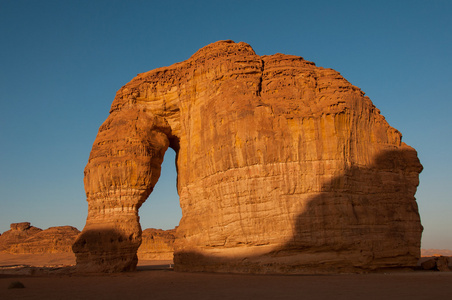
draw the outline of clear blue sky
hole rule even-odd
[[[107,0],[46,1],[0,0],[0,232],[7,231],[11,222],[29,221],[36,226],[44,229],[51,226],[70,225],[83,229],[87,211],[83,183],[83,171],[99,126],[106,118],[116,91],[139,73],[185,60],[200,48],[215,41],[227,39],[248,42],[260,56],[281,53],[299,55],[321,66],[335,69],[369,96],[391,125],[403,133],[405,142],[417,149],[424,168],[417,194],[424,231],[422,248],[452,248],[452,206],[450,188],[452,177],[451,139],[452,85],[452,1],[283,1],[119,1]],[[169,150],[165,158],[162,176],[154,192],[140,211],[142,227],[171,228],[178,224],[181,215],[175,185],[174,151]]]

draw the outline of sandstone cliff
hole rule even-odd
[[[414,149],[402,142],[402,135],[389,125],[368,97],[334,70],[318,67],[298,56],[279,54],[259,57],[248,44],[221,41],[202,48],[186,61],[140,74],[118,91],[111,107],[110,115],[100,128],[85,170],[85,188],[89,207],[86,227],[73,247],[79,270],[114,272],[134,269],[137,261],[136,253],[141,241],[138,210],[151,192],[160,175],[160,168],[165,152],[169,146],[177,152],[178,190],[183,216],[178,227],[175,244],[175,270],[277,273],[331,272],[372,270],[377,268],[414,267],[419,257],[422,228],[414,195],[422,167]]]
[[[151,228],[143,230],[142,235],[142,242],[139,248],[137,253],[139,259],[148,260],[173,260],[174,245],[176,229],[170,230],[153,229]]]
[[[28,238],[42,231],[42,229],[34,227],[28,222],[23,222],[19,223],[12,223],[9,230],[3,233],[0,237],[0,252],[7,252],[10,250],[11,246],[15,245],[24,241]]]
[[[72,245],[80,232],[77,228],[70,226],[60,226],[58,227],[52,227],[37,233],[27,239],[26,240],[11,246],[9,252],[12,253],[29,253],[33,254],[42,253],[65,253],[72,252]]]
[[[0,236],[0,251],[3,252],[20,254],[27,253],[33,254],[48,253],[63,253],[72,252],[71,247],[80,231],[73,227],[69,226],[52,227],[44,230],[31,226],[29,222],[24,222],[22,223],[15,223],[11,224],[11,229]]]

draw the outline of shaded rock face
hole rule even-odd
[[[72,245],[75,241],[80,231],[74,227],[68,226],[64,226],[52,227],[45,230],[31,226],[31,224],[27,222],[15,223],[11,224],[11,229],[0,236],[0,251],[10,253],[21,254],[28,253],[32,254],[49,253],[63,253],[72,252]]]
[[[137,253],[139,259],[148,260],[173,260],[174,244],[176,231],[175,229],[169,230],[165,230],[149,228],[142,231],[142,242],[139,248]]]
[[[186,61],[140,74],[118,91],[111,107],[110,115],[100,128],[85,170],[85,188],[89,207],[86,226],[73,247],[79,269],[87,271],[112,271],[134,270],[136,263],[136,253],[141,241],[138,209],[150,194],[159,177],[164,154],[169,146],[176,151],[177,185],[183,215],[176,233],[174,261],[176,270],[270,273],[299,273],[373,270],[379,268],[414,267],[419,257],[422,228],[414,195],[419,182],[418,176],[422,169],[415,150],[401,141],[402,135],[389,125],[379,111],[362,91],[348,82],[336,70],[320,68],[298,56],[278,54],[259,57],[248,44],[221,41],[202,48]]]
[[[450,272],[451,270],[449,267],[450,261],[450,257],[442,256],[438,256],[425,261],[421,263],[421,267],[425,270],[434,270],[444,272]]]

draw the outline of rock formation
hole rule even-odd
[[[439,257],[434,257],[421,263],[421,267],[425,270],[434,270],[444,272],[450,272],[449,263],[450,265],[450,258],[445,256],[437,256]]]
[[[41,231],[30,237],[24,241],[11,246],[9,253],[30,253],[34,254],[39,253],[65,253],[72,252],[72,245],[75,241],[77,237],[80,232],[77,228],[70,226],[60,226],[56,227],[52,227]]]
[[[142,235],[142,241],[141,245],[138,250],[137,254],[139,259],[150,260],[173,260],[174,245],[176,229],[168,230],[154,229],[152,228],[143,230]]]
[[[19,223],[14,223],[10,224],[10,230],[3,233],[0,237],[0,252],[9,252],[10,248],[15,245],[23,242],[30,237],[42,231],[42,229],[33,226],[28,222],[23,222]]]
[[[298,56],[280,54],[258,56],[248,44],[220,41],[202,48],[186,61],[140,74],[118,91],[111,107],[110,115],[100,128],[85,169],[85,188],[89,207],[86,226],[73,247],[79,270],[108,272],[134,270],[137,260],[136,253],[141,241],[138,210],[151,192],[160,175],[160,167],[168,146],[176,151],[177,185],[183,216],[178,227],[175,244],[175,270],[271,273],[290,273],[364,271],[380,268],[414,267],[419,259],[422,228],[414,195],[418,184],[418,176],[422,169],[415,150],[401,141],[401,134],[389,125],[368,97],[334,70],[318,67]]]
[[[27,253],[33,254],[44,253],[63,253],[72,252],[72,245],[80,232],[78,229],[70,226],[64,226],[52,227],[44,230],[31,226],[29,222],[25,222],[21,223],[15,223],[11,224],[11,229],[0,236],[0,251],[3,252],[20,254]]]
[[[12,223],[10,226],[11,229],[0,235],[0,252],[15,254],[32,254],[55,253],[72,253],[72,246],[80,232],[77,228],[70,226],[63,226],[51,227],[45,230],[33,226],[28,222]],[[138,258],[148,260],[172,260],[174,251],[175,229],[169,230],[165,230],[149,228],[142,231],[142,243],[138,250]]]

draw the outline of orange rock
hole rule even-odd
[[[99,130],[85,172],[85,188],[89,207],[86,227],[73,247],[80,270],[110,272],[135,269],[136,253],[141,241],[138,209],[150,194],[160,175],[160,167],[165,152],[169,146],[177,152],[178,190],[183,216],[178,227],[175,244],[175,270],[274,273],[290,273],[358,271],[392,267],[414,267],[420,255],[420,241],[422,230],[417,205],[414,197],[422,168],[415,150],[401,141],[401,133],[389,126],[379,111],[359,88],[352,85],[334,70],[318,67],[300,57],[281,54],[259,57],[248,44],[220,41],[202,48],[186,61],[140,74],[118,91],[111,107],[110,115]]]
[[[174,245],[175,235],[176,229],[169,230],[165,230],[149,228],[142,231],[142,242],[139,248],[137,253],[139,259],[150,260],[173,260]]]
[[[0,236],[0,251],[8,253],[19,254],[30,253],[28,254],[55,253],[63,253],[72,252],[71,247],[80,231],[73,227],[69,226],[64,226],[52,227],[45,230],[31,226],[30,222],[25,222],[21,223],[15,223],[11,224],[11,229]]]
[[[72,245],[80,232],[77,228],[70,226],[60,226],[56,227],[52,227],[37,233],[20,243],[13,245],[10,249],[9,253],[29,253],[33,254],[42,253],[65,253],[72,252]]]
[[[10,226],[11,229],[3,233],[0,237],[0,252],[5,252],[9,253],[12,246],[19,244],[23,242],[34,235],[42,231],[42,229],[33,226],[28,222],[22,222],[20,223],[12,223]]]
[[[23,222],[19,223],[11,223],[10,226],[11,230],[16,231],[25,231],[30,229],[31,227],[31,223],[29,222]]]

